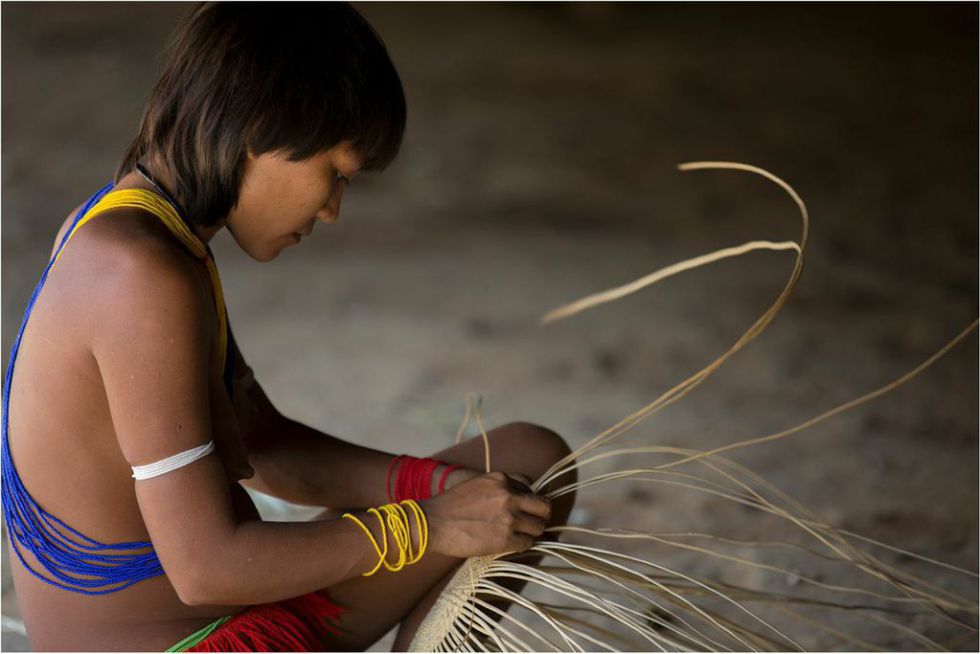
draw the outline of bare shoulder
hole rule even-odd
[[[70,226],[81,209],[83,205],[80,205],[71,212],[60,227],[58,231],[52,247],[51,256],[52,258],[54,256],[62,239]]]
[[[141,329],[157,333],[170,329],[193,330],[200,338],[206,334],[211,300],[203,267],[156,217],[138,209],[125,207],[111,210],[99,215],[76,230],[66,245],[56,267],[68,266],[67,276],[85,279],[87,304],[77,309],[99,316],[97,333],[93,335],[93,354],[99,340],[118,348],[118,339],[130,335],[137,339]],[[70,216],[56,242],[56,248],[70,223]]]
[[[203,267],[159,219],[143,210],[130,207],[119,207],[100,214],[76,230],[66,247],[84,265],[97,267],[93,271],[107,276],[103,281],[125,282],[139,286],[143,284],[182,284],[199,286]],[[56,248],[73,219],[72,214],[63,226],[55,245]]]

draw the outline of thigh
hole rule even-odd
[[[428,551],[420,561],[397,572],[392,572],[382,568],[372,576],[350,579],[330,587],[328,591],[332,599],[348,609],[341,618],[339,628],[345,634],[336,641],[336,650],[364,650],[382,637],[414,608],[436,583],[457,567],[464,560]],[[559,436],[545,429],[524,423],[513,423],[488,431],[491,470],[524,474],[535,479],[569,451]],[[485,470],[485,444],[481,435],[466,440],[430,455],[443,461],[479,470]],[[339,517],[340,512],[327,511],[321,518]]]

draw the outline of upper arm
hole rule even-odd
[[[186,263],[159,249],[130,247],[117,258],[108,253],[111,261],[99,294],[100,329],[93,339],[93,352],[100,368],[114,427],[122,453],[130,466],[145,465],[206,443],[212,438],[209,402],[210,310],[197,279]],[[195,597],[203,567],[220,552],[221,544],[234,533],[236,524],[226,475],[216,452],[156,478],[134,481],[137,499],[148,533],[164,569],[181,598]]]

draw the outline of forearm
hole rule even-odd
[[[342,508],[362,508],[376,506],[390,502],[386,489],[386,478],[395,455],[345,441],[288,418],[282,417],[265,427],[269,432],[257,440],[264,444],[251,450],[250,463],[255,471],[254,477],[244,482],[249,487],[297,504]],[[443,469],[440,465],[433,476],[434,487]]]
[[[239,524],[234,533],[214,554],[209,561],[201,561],[193,596],[195,604],[224,605],[251,605],[278,601],[322,589],[371,571],[379,562],[378,554],[362,529],[353,521],[347,518],[306,522],[272,522],[250,521]],[[382,529],[376,516],[365,511],[354,511],[354,515],[367,527],[383,550]],[[390,530],[386,529],[389,563],[397,563],[398,549]],[[407,510],[414,552],[418,550],[418,527],[412,510]],[[393,574],[382,567],[376,574]]]
[[[344,441],[288,418],[283,417],[264,427],[268,431],[257,440],[262,444],[250,451],[250,462],[256,474],[245,483],[250,487],[294,503],[315,506],[365,508],[389,502],[385,489],[385,477],[394,455]]]

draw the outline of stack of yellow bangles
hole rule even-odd
[[[428,527],[424,512],[415,500],[407,499],[401,502],[385,504],[377,508],[371,508],[367,511],[377,516],[381,527],[381,538],[385,547],[381,548],[371,532],[358,517],[346,512],[342,517],[355,521],[367,535],[379,556],[379,563],[370,571],[361,576],[372,576],[383,564],[389,571],[400,571],[404,566],[418,562],[426,550],[428,538]],[[413,553],[408,514],[401,505],[406,505],[415,513],[419,545],[417,553]],[[399,552],[397,562],[391,565],[387,560],[388,546],[386,526],[390,529]]]

